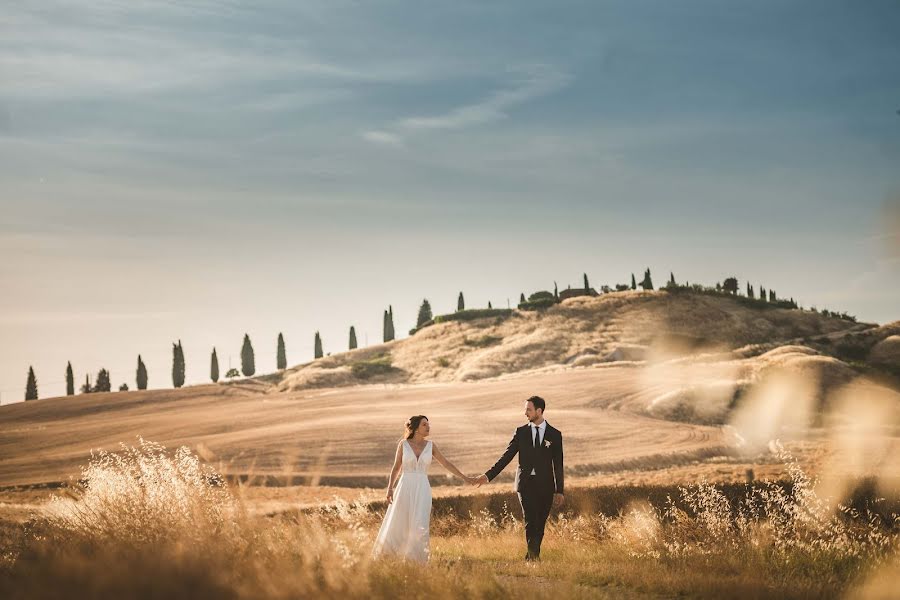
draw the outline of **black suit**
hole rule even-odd
[[[527,559],[539,558],[546,521],[552,507],[553,493],[563,494],[564,487],[562,433],[547,423],[539,448],[534,448],[534,434],[530,424],[517,428],[505,452],[494,465],[486,473],[489,481],[494,479],[511,461],[516,454],[519,456],[515,486],[523,511],[526,539],[528,547]]]

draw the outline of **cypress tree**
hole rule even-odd
[[[317,359],[322,358],[324,355],[323,351],[321,338],[318,330],[315,334],[314,343],[314,358]]]
[[[559,299],[558,288],[557,284],[554,280],[554,300],[559,303]]]
[[[351,326],[349,333],[349,350],[357,349],[358,345],[357,342],[357,338],[354,326]]]
[[[136,384],[138,390],[146,390],[148,383],[148,374],[144,363],[140,354],[138,358],[136,377]]]
[[[457,311],[461,311],[465,310],[465,306],[464,297],[462,292],[460,292],[458,297],[457,310]]]
[[[759,288],[759,299],[765,302],[767,297],[765,288],[760,285]]]
[[[488,308],[489,310],[492,309],[492,304],[489,300],[488,304]]]
[[[102,367],[98,373],[95,385],[93,391],[96,392],[111,392],[111,384],[109,371]]]
[[[70,362],[68,362],[66,372],[66,394],[69,396],[75,394],[74,387],[74,379],[72,367]]]
[[[525,303],[526,301],[526,297],[525,299],[524,293],[520,293],[520,303]]]
[[[585,272],[583,275],[584,285],[584,290],[587,291],[590,289],[588,277]]]
[[[651,276],[650,270],[648,267],[645,271],[644,278],[641,283],[642,290],[652,290],[654,289]]]
[[[636,280],[634,275],[632,272],[631,277],[631,288],[632,290],[636,290],[637,286],[636,284]]]
[[[769,292],[769,302],[773,303],[777,301],[777,297],[775,291],[770,289]]]
[[[386,309],[383,314],[383,342],[388,343],[386,342],[390,341],[389,336],[388,313]]]
[[[173,385],[175,388],[179,388],[183,386],[185,381],[185,364],[182,344],[180,339],[177,344],[173,344],[173,366],[172,371]]]
[[[214,383],[218,382],[220,376],[219,369],[219,365],[215,346],[212,351],[211,360],[211,371],[210,373],[211,379]]]
[[[284,339],[282,333],[279,333],[277,344],[277,369],[281,370],[287,367],[286,353]]]
[[[86,376],[85,383],[81,386],[80,390],[83,394],[87,394],[92,392],[92,387],[90,383],[89,375],[87,373]]]
[[[383,340],[385,343],[394,340],[395,336],[393,319],[392,306],[389,306],[389,310],[385,311],[384,318],[384,331]]]
[[[424,299],[420,307],[417,319],[417,328],[421,327],[427,322],[432,320],[433,316],[430,304],[427,299]]]
[[[669,283],[672,287],[676,286],[676,283],[673,272],[670,272],[670,278]]]
[[[38,391],[36,377],[32,366],[30,366],[28,374],[27,379],[25,394],[25,401],[38,399]]]
[[[248,334],[245,333],[241,351],[241,362],[242,366],[241,369],[244,376],[251,376],[255,374],[255,360],[253,348]]]

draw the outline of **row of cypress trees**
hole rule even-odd
[[[244,335],[241,351],[241,372],[233,369],[226,373],[226,377],[233,377],[242,373],[246,376],[253,376],[256,372],[254,351],[248,334]],[[181,388],[185,382],[185,360],[181,339],[173,347],[172,379],[174,388]],[[92,386],[88,375],[80,391],[84,393],[107,391],[111,389],[109,372],[105,369],[101,369],[97,377],[96,383]],[[635,275],[631,273],[631,283],[617,285],[616,289],[637,289],[638,285],[645,290],[654,290],[650,269],[647,268],[640,283],[636,281]],[[383,312],[383,339],[385,343],[395,339],[395,332],[392,305]],[[26,400],[38,399],[37,381],[33,367],[29,367],[25,396]],[[288,367],[283,333],[278,333],[276,365],[280,371]],[[419,308],[416,327],[420,327],[433,319],[433,313],[429,301],[425,298]],[[146,366],[139,354],[136,377],[137,389],[142,390],[147,389],[148,375]],[[211,357],[210,377],[213,382],[219,382],[220,374],[217,352],[214,346]],[[314,359],[322,358],[324,354],[321,335],[317,330],[314,337]],[[72,368],[69,362],[66,372],[66,395],[75,394]],[[355,327],[350,326],[348,349],[353,350],[359,348]],[[774,291],[769,290],[768,296],[764,287],[759,286],[759,297],[774,302],[776,297]],[[460,291],[457,300],[457,311],[465,310],[464,292]],[[754,298],[756,294],[753,287],[747,283],[747,297]],[[583,276],[585,290],[591,289],[586,272]],[[669,285],[675,285],[674,274],[670,274]],[[554,282],[554,297],[558,299],[558,288]],[[725,284],[731,292],[731,277]],[[523,292],[520,296],[520,303],[525,303],[525,296]],[[128,389],[127,384],[122,384],[119,389],[124,391]],[[488,308],[493,308],[489,301]],[[734,280],[735,288],[738,283]]]

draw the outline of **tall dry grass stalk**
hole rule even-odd
[[[522,595],[524,581],[530,597],[611,597],[638,589],[653,594],[686,594],[713,597],[806,597],[837,596],[897,556],[898,517],[887,523],[881,518],[847,509],[835,513],[815,492],[815,483],[785,454],[792,480],[788,487],[771,484],[748,486],[745,498],[736,504],[714,486],[706,483],[680,489],[678,498],[660,506],[637,501],[616,517],[596,512],[562,513],[549,522],[543,562],[539,569],[524,565],[521,523],[516,509],[457,514],[452,510],[432,520],[432,561],[426,566],[389,560],[372,560],[370,552],[382,513],[363,501],[340,501],[315,511],[270,518],[251,518],[238,495],[184,447],[171,454],[159,445],[141,440],[139,446],[93,456],[83,475],[83,485],[76,498],[53,500],[46,515],[34,522],[25,541],[0,564],[0,598],[214,597],[221,598],[394,598],[404,596],[435,598],[497,598]]]

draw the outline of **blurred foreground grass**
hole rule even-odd
[[[339,502],[318,510],[250,518],[239,496],[184,447],[173,453],[148,442],[115,454],[101,453],[84,469],[83,488],[53,501],[44,513],[22,527],[4,527],[0,556],[0,597],[7,598],[397,598],[553,598],[704,597],[755,598],[890,597],[899,571],[900,522],[886,502],[858,497],[853,505],[837,509],[814,493],[814,483],[794,464],[789,482],[717,486],[700,483],[689,488],[625,488],[571,491],[569,508],[550,520],[541,565],[525,564],[521,523],[511,495],[437,499],[432,526],[432,558],[428,565],[371,559],[370,552],[384,506],[377,504]]]

